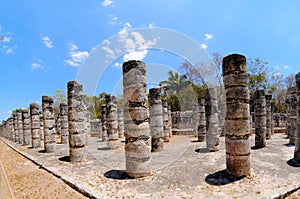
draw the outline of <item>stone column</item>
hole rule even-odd
[[[31,103],[30,106],[31,124],[31,128],[32,142],[32,146],[33,148],[37,148],[41,146],[40,131],[41,122],[40,121],[39,108],[39,104],[35,103]]]
[[[18,127],[18,119],[16,111],[13,115],[13,119],[14,131],[14,142],[18,142],[19,138]]]
[[[169,142],[170,134],[169,136],[168,120],[169,119],[168,114],[168,109],[167,111],[168,106],[167,101],[162,100],[163,114],[163,133],[164,137],[163,135],[164,142]]]
[[[23,129],[23,137],[24,145],[30,145],[31,143],[31,131],[30,116],[29,112],[27,108],[22,108],[22,113]]]
[[[297,96],[296,87],[292,87],[289,89],[290,97],[290,130],[289,135],[290,141],[289,145],[295,145],[295,137],[297,125]]]
[[[69,142],[69,137],[68,120],[68,109],[67,104],[63,103],[60,103],[60,120],[61,136],[61,143],[66,144]]]
[[[256,90],[254,94],[255,104],[255,147],[260,148],[262,148],[266,146],[266,108],[265,91],[263,90]]]
[[[222,65],[223,74],[226,97],[226,115],[224,127],[225,129],[226,158],[226,163],[227,171],[229,175],[233,175],[238,177],[242,176],[246,176],[250,175],[250,145],[249,141],[250,131],[250,120],[249,99],[248,80],[246,64],[246,58],[242,55],[237,54],[233,54],[223,58]]]
[[[217,92],[216,88],[209,88],[205,90],[205,95],[204,93],[205,99],[205,106],[206,126],[206,146],[208,150],[212,152],[214,151],[218,151],[219,149],[219,138],[218,111]]]
[[[198,138],[198,133],[199,119],[199,107],[198,105],[194,105],[193,107],[192,118],[193,123],[194,137],[196,137],[197,136]]]
[[[134,178],[144,177],[151,173],[151,141],[150,136],[149,121],[148,98],[146,91],[146,66],[143,62],[139,61],[129,61],[124,63],[123,64],[123,84],[124,90],[123,94],[124,98],[124,118],[125,140],[126,171],[128,175]]]
[[[55,124],[56,134],[59,139],[59,142],[61,142],[61,121],[60,110],[59,110],[56,117]]]
[[[44,126],[43,119],[43,115],[42,111],[39,111],[40,119],[40,139],[43,140],[44,140]]]
[[[106,96],[106,113],[107,131],[108,138],[107,143],[107,148],[110,149],[114,149],[118,148],[119,141],[118,140],[119,135],[118,134],[118,122],[116,100],[117,99],[113,96]]]
[[[118,122],[118,126],[119,138],[124,138],[124,119],[123,108],[118,108],[117,110]]]
[[[271,139],[272,132],[270,131],[272,131],[271,126],[272,115],[271,110],[271,104],[272,94],[267,94],[265,95],[266,101],[266,140]]]
[[[297,73],[295,77],[296,81],[297,100],[297,128],[295,136],[295,145],[294,156],[294,160],[296,163],[300,165],[300,72],[298,73]]]
[[[198,140],[199,142],[203,142],[205,139],[206,129],[206,125],[205,108],[205,100],[203,99],[198,99],[199,113],[199,118],[198,135]]]
[[[275,134],[274,133],[274,117],[273,119],[274,115],[274,112],[275,102],[271,102],[271,135]]]
[[[42,104],[43,116],[44,136],[44,144],[45,152],[47,153],[51,153],[55,152],[56,148],[56,137],[55,122],[53,104],[53,98],[49,96],[42,96]]]
[[[163,136],[164,138],[163,119],[163,110],[161,98],[161,92],[160,88],[151,88],[149,91],[150,111],[149,109],[150,117],[150,131],[152,146],[152,151],[155,152],[162,151],[163,149],[163,145],[164,141]]]
[[[171,106],[168,106],[168,110],[167,108],[168,114],[168,125],[169,133],[169,137],[172,137],[173,133],[172,135],[172,119],[171,110]]]
[[[21,109],[20,109],[16,111],[17,117],[18,134],[18,142],[19,144],[23,144],[23,124],[22,117],[22,113]]]
[[[107,128],[106,113],[106,104],[103,104],[101,107],[101,114],[102,130],[102,141],[104,142],[108,140],[107,132]]]
[[[14,141],[14,134],[15,136],[14,132],[13,117],[11,117],[8,119],[10,131],[9,139],[12,141]]]
[[[68,93],[68,117],[69,137],[70,159],[72,163],[86,161],[86,156],[87,130],[85,122],[86,113],[87,109],[85,102],[84,103],[83,86],[79,82],[75,81],[71,81],[67,83]]]

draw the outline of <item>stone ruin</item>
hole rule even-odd
[[[222,65],[226,98],[226,113],[225,122],[220,122],[220,113],[218,109],[217,93],[216,88],[211,87],[205,90],[204,99],[198,99],[198,103],[193,110],[185,113],[177,112],[171,112],[167,102],[161,100],[160,88],[151,88],[149,96],[150,108],[148,108],[148,96],[146,90],[146,65],[140,61],[128,61],[123,64],[124,108],[117,108],[116,99],[112,96],[106,96],[106,103],[101,106],[101,118],[90,121],[85,100],[83,94],[83,87],[79,82],[71,81],[67,83],[68,104],[60,103],[59,119],[55,129],[53,98],[49,96],[42,96],[42,108],[40,112],[38,103],[31,103],[29,109],[19,109],[9,118],[1,124],[0,129],[1,136],[23,145],[32,145],[32,148],[38,148],[43,145],[46,153],[53,153],[56,149],[56,132],[59,132],[61,144],[69,144],[70,163],[75,163],[87,161],[87,153],[86,148],[88,136],[94,134],[107,144],[107,149],[115,149],[119,147],[120,139],[125,139],[125,150],[126,172],[132,179],[147,176],[151,173],[151,152],[158,152],[163,150],[165,142],[172,142],[172,129],[187,127],[192,129],[193,134],[199,142],[206,141],[206,148],[211,152],[219,150],[219,140],[220,132],[225,133],[226,157],[226,170],[228,174],[239,177],[250,175],[250,147],[249,138],[251,134],[250,100],[247,82],[246,59],[243,55],[234,54],[224,57]],[[264,90],[256,90],[253,97],[254,113],[252,124],[255,129],[255,147],[259,148],[266,147],[266,139],[271,139],[273,126],[280,126],[276,121],[277,115],[272,113],[271,95],[265,94]],[[290,89],[288,114],[287,119],[288,123],[287,128],[291,144],[295,144],[294,160],[298,165],[300,158],[300,73],[296,75],[296,88]],[[224,128],[219,124],[224,123]]]

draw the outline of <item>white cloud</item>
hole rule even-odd
[[[0,35],[0,41],[5,42],[10,42],[11,41],[11,37],[7,37],[2,35]]]
[[[48,48],[53,48],[54,47],[53,43],[48,36],[43,36],[45,37],[42,37],[43,44]]]
[[[102,47],[102,48],[106,53],[107,51],[107,53],[106,57],[109,58],[114,59],[115,58],[115,54],[113,50],[106,46]]]
[[[104,0],[102,3],[103,6],[106,7],[114,3],[114,1],[112,0]]]
[[[10,54],[14,52],[12,48],[7,49],[6,52],[5,50],[6,54]]]
[[[213,35],[211,34],[206,33],[205,35],[204,33],[205,39],[205,41],[207,41],[213,38]]]
[[[208,48],[207,47],[207,45],[205,44],[201,44],[201,48],[204,49]]]
[[[117,62],[113,65],[118,68],[122,67],[122,64],[121,64]]]
[[[282,67],[285,69],[290,69],[291,67],[286,65]]]
[[[12,54],[17,47],[15,44],[15,46],[11,46],[3,45],[2,47],[4,50],[6,54]]]
[[[131,60],[143,60],[147,54],[148,52],[148,50],[144,50],[142,51],[133,51],[128,53],[124,55],[123,59],[125,62]]]
[[[148,27],[151,29],[155,27],[155,25],[152,21],[152,23],[150,23]]]
[[[42,63],[41,59],[37,59],[37,61],[32,63],[31,65],[31,69],[33,70],[38,69],[43,69],[43,66],[40,64]]]
[[[109,23],[109,24],[113,25],[116,24],[116,23],[118,19],[118,17],[113,15],[109,15],[110,20]]]
[[[77,46],[75,44],[71,43],[67,45],[69,45],[69,50],[70,50],[69,54],[70,58],[65,60],[64,59],[64,63],[69,65],[72,66],[76,67],[80,66],[80,64],[86,60],[89,55],[90,54],[86,51],[79,51]]]

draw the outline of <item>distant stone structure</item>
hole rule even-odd
[[[14,113],[13,114],[13,119],[14,133],[14,140],[12,141],[17,142],[18,142],[19,138],[18,127],[18,117],[16,112]]]
[[[291,145],[295,145],[295,138],[297,127],[297,96],[296,87],[291,87],[290,89],[289,87],[290,101],[289,119],[290,128],[289,131],[289,136],[290,140],[289,144]]]
[[[271,104],[272,94],[267,94],[265,95],[266,101],[266,138],[267,140],[271,139],[272,131],[272,111]]]
[[[106,104],[102,104],[101,109],[101,117],[102,129],[102,133],[101,137],[103,142],[106,142],[108,138],[107,133],[107,128],[106,113]]]
[[[63,103],[60,103],[60,113],[59,111],[60,119],[60,123],[61,143],[66,144],[69,142],[69,137],[68,120],[68,108],[67,104]]]
[[[18,143],[22,145],[23,145],[23,124],[22,117],[22,113],[21,109],[18,109],[16,112],[17,117],[17,121],[18,137]]]
[[[70,162],[74,163],[86,161],[87,155],[86,157],[87,130],[85,122],[86,122],[86,113],[87,109],[86,104],[84,100],[83,90],[83,86],[79,82],[75,81],[69,81],[67,85],[68,101],[68,120],[69,134]]]
[[[23,108],[21,109],[22,113],[23,129],[23,144],[26,145],[30,145],[31,143],[31,125],[30,116],[29,112],[27,108]]]
[[[119,138],[122,138],[120,139],[124,138],[124,119],[123,108],[118,108],[117,110],[118,122],[118,126]]]
[[[263,90],[256,90],[254,94],[255,104],[255,147],[260,148],[262,148],[266,146],[266,106],[265,91]]]
[[[150,119],[150,133],[152,140],[151,139],[152,145],[152,149],[150,149],[154,152],[162,151],[163,150],[164,136],[164,129],[163,124],[164,126],[163,119],[163,110],[161,98],[161,93],[160,88],[151,88],[149,91],[150,111],[149,109]]]
[[[54,113],[53,104],[53,98],[49,96],[42,96],[42,104],[43,116],[44,136],[44,144],[45,152],[47,153],[51,153],[55,152],[56,148],[56,137]]]
[[[119,144],[118,137],[119,137],[118,130],[118,122],[117,111],[116,98],[113,96],[109,96],[109,95],[105,97],[106,101],[106,113],[107,131],[108,138],[107,143],[107,148],[110,149],[114,149],[118,148]]]
[[[213,152],[219,150],[219,130],[218,111],[217,92],[216,88],[207,88],[204,93],[205,101],[205,106],[206,126],[206,147],[209,151]]]
[[[206,125],[205,108],[205,100],[201,98],[202,99],[198,99],[198,104],[199,108],[198,106],[199,112],[199,118],[198,135],[198,140],[199,142],[203,142],[205,139],[206,129]]]
[[[300,72],[298,73],[297,73],[295,77],[296,81],[297,100],[297,128],[295,136],[295,144],[294,157],[294,161],[298,164],[300,165]]]
[[[246,60],[245,56],[237,54],[233,54],[223,58],[222,65],[223,74],[224,80],[223,79],[226,92],[226,115],[224,127],[225,129],[226,158],[226,162],[227,170],[228,174],[233,175],[238,177],[242,176],[246,176],[250,175],[250,145],[249,141],[250,131],[250,120],[249,99],[248,80],[246,64]]]
[[[40,119],[40,139],[43,140],[44,140],[44,128],[43,119],[43,115],[42,111],[39,111]]]
[[[173,134],[172,131],[172,119],[171,110],[171,106],[168,106],[167,110],[168,112],[168,125],[169,135],[171,138]]]
[[[168,122],[169,124],[168,119],[169,121],[168,110],[168,105],[167,101],[162,100],[162,104],[163,116],[163,136],[164,142],[169,142],[170,140],[169,127]]]
[[[91,137],[96,137],[100,138],[101,136],[102,130],[102,126],[100,120],[101,119],[93,119],[90,121],[91,125]]]
[[[123,91],[124,105],[124,117],[125,139],[125,146],[126,168],[127,174],[131,177],[136,178],[148,176],[151,172],[150,163],[151,165],[151,141],[150,136],[149,121],[148,98],[146,91],[146,66],[143,62],[139,61],[129,61],[124,63],[123,64],[123,85],[124,93]]]
[[[194,105],[193,108],[193,115],[192,113],[193,125],[194,137],[198,137],[198,133],[199,121],[199,107],[198,105]]]
[[[41,146],[40,131],[40,121],[39,108],[39,104],[35,103],[31,103],[30,106],[31,124],[32,146],[33,148],[37,148]]]

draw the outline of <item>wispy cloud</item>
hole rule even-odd
[[[201,48],[204,49],[208,48],[207,47],[207,45],[205,44],[201,44]]]
[[[3,32],[2,26],[0,26],[0,51],[5,52],[7,54],[12,54],[17,47],[16,45],[11,44],[12,38],[13,33],[11,32]],[[4,44],[1,44],[2,43]]]
[[[114,15],[109,15],[110,20],[109,23],[111,25],[115,25],[117,23],[118,17]]]
[[[10,42],[11,41],[11,37],[7,37],[7,36],[0,35],[0,41],[5,42]]]
[[[17,45],[11,46],[3,45],[2,47],[6,54],[12,54],[13,53],[16,48],[17,50]]]
[[[102,3],[103,6],[105,7],[109,6],[115,2],[112,0],[104,0]]]
[[[151,29],[155,27],[155,25],[152,21],[152,23],[150,23],[148,27]]]
[[[291,67],[292,66],[288,66],[286,65],[282,67],[285,69],[290,69]]]
[[[64,63],[74,67],[79,67],[81,63],[82,63],[88,58],[89,54],[87,51],[79,51],[77,46],[75,44],[71,43],[69,43],[69,53],[68,53],[70,57],[69,59],[64,60]]]
[[[53,48],[54,47],[53,43],[48,36],[43,36],[42,39],[44,45],[48,48]]]
[[[205,35],[204,33],[205,41],[207,41],[213,38],[213,34],[210,34],[206,33]]]
[[[37,59],[37,61],[32,63],[31,65],[31,69],[33,70],[38,69],[43,69],[44,67],[43,68],[41,59]]]

